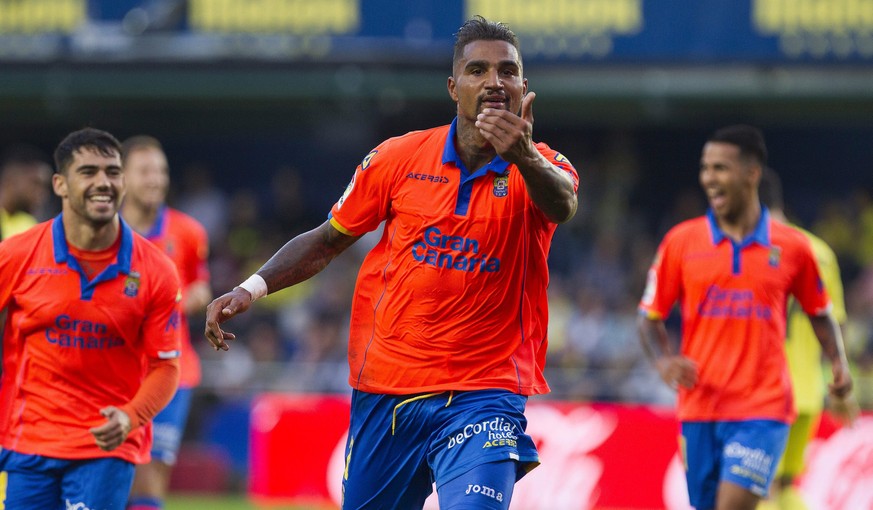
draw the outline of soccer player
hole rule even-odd
[[[161,509],[168,490],[171,472],[176,460],[189,411],[193,388],[199,384],[201,375],[199,358],[191,343],[187,315],[202,311],[212,298],[207,261],[208,255],[208,241],[206,231],[195,219],[165,204],[170,182],[168,162],[160,142],[153,137],[141,135],[127,139],[122,145],[122,162],[124,170],[126,192],[120,214],[132,229],[159,246],[173,261],[178,271],[182,287],[182,312],[179,325],[181,337],[180,378],[179,387],[170,403],[153,420],[153,440],[150,463],[137,465],[128,506],[130,510]]]
[[[344,508],[421,508],[435,481],[441,508],[508,508],[515,481],[539,463],[535,445],[526,432],[524,409],[528,396],[550,391],[542,372],[546,354],[548,254],[555,227],[573,217],[577,207],[578,174],[566,158],[545,144],[532,141],[534,93],[529,93],[516,36],[504,25],[476,16],[465,23],[456,34],[452,73],[447,82],[448,93],[456,104],[457,116],[451,124],[385,140],[365,157],[325,223],[292,239],[249,279],[208,305],[205,335],[217,349],[228,349],[227,341],[235,337],[220,325],[248,308],[256,298],[311,278],[360,237],[385,222],[383,235],[360,267],[352,308],[349,354],[352,407],[343,478]]]
[[[55,150],[56,173],[52,177],[53,190],[62,200],[61,214],[0,245],[0,308],[7,307],[8,315],[4,337],[3,371],[0,389],[0,476],[5,508],[34,510],[65,508],[124,509],[136,464],[148,460],[149,435],[144,427],[171,398],[178,383],[179,334],[179,280],[171,261],[157,247],[132,231],[117,215],[124,191],[120,143],[109,133],[88,127],[66,136]]]
[[[794,483],[805,467],[805,449],[818,427],[826,398],[820,346],[808,318],[795,300],[789,300],[785,348],[798,416],[790,428],[785,450],[778,466],[767,508],[777,508],[781,510],[804,510],[808,508],[799,492],[794,488]],[[833,305],[833,314],[842,331],[847,317],[840,271],[835,253],[823,240],[811,233],[792,224],[809,239],[825,287]],[[781,183],[778,174],[770,168],[765,167],[759,188],[760,203],[767,207],[773,219],[786,224],[790,224],[785,214]],[[846,423],[851,423],[858,411],[857,404],[851,394],[844,399],[828,398],[830,410],[837,418]]]
[[[47,159],[38,149],[24,145],[17,145],[7,149],[0,160],[0,241],[36,225],[37,221],[34,215],[47,198],[52,172],[50,164]]]
[[[717,130],[704,144],[698,177],[710,204],[706,215],[683,222],[671,229],[659,246],[640,305],[640,340],[664,381],[678,390],[678,417],[681,424],[680,450],[684,457],[690,502],[696,509],[751,510],[766,496],[796,413],[784,350],[786,303],[791,294],[809,317],[824,353],[832,363],[833,379],[830,389],[835,397],[844,398],[852,389],[841,333],[831,311],[832,306],[823,287],[810,243],[798,230],[772,219],[769,212],[759,203],[758,186],[766,160],[766,145],[759,129],[738,124]],[[679,300],[683,329],[680,352],[672,352],[664,321]]]

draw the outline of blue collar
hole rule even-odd
[[[442,160],[442,164],[453,163],[466,174],[469,175],[469,171],[465,166],[457,152],[455,146],[458,119],[455,117],[452,122],[445,142]],[[475,174],[481,175],[488,171],[501,175],[506,175],[510,163],[504,160],[497,154],[491,161]]]
[[[110,266],[115,270],[125,274],[129,274],[131,265],[133,238],[133,233],[129,226],[119,217],[121,232],[121,240],[116,262]],[[55,262],[59,264],[65,263],[69,264],[71,260],[76,260],[70,254],[68,245],[66,239],[61,213],[54,218],[52,225],[53,245]]]
[[[746,246],[754,242],[764,246],[771,246],[770,238],[769,223],[770,217],[769,210],[762,205],[762,209],[758,224],[753,232],[741,241],[740,246]],[[713,211],[711,208],[707,210],[707,217],[711,232],[714,244],[719,244],[722,240],[727,239],[734,241],[725,234],[719,227]]]
[[[142,235],[147,239],[154,240],[160,237],[164,232],[166,224],[166,216],[167,206],[163,204],[159,209],[152,227]]]

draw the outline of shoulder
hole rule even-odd
[[[701,216],[685,220],[670,228],[664,237],[664,242],[693,239],[694,240],[702,238],[704,234],[709,235],[710,229],[708,220],[706,216]]]
[[[131,230],[133,237],[133,248],[134,255],[140,263],[148,265],[152,273],[165,272],[168,267],[171,273],[175,274],[175,266],[167,254],[156,244],[150,241],[138,233]]]
[[[191,231],[198,233],[202,232],[205,233],[205,227],[197,220],[191,216],[177,209],[168,207],[167,210],[168,220],[184,230]]]
[[[772,242],[785,246],[805,248],[811,249],[813,241],[810,234],[803,231],[797,227],[770,219],[770,229]]]
[[[544,142],[535,142],[535,146],[538,151],[548,159],[554,163],[560,164],[564,164],[572,166],[572,164],[563,154],[552,148],[548,144]]]
[[[423,147],[430,147],[437,146],[442,149],[449,131],[449,125],[423,130],[412,131],[405,134],[387,139],[380,144],[374,151],[397,151],[398,153],[409,152],[415,152],[419,150]]]

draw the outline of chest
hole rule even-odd
[[[682,271],[681,276],[685,293],[697,300],[705,299],[709,301],[732,302],[753,300],[783,301],[792,288],[797,272],[796,266],[778,245],[767,246],[756,244],[740,247],[729,242],[723,242],[718,245],[703,246],[699,245],[683,254],[681,262]]]
[[[56,264],[48,267],[30,267],[21,282],[13,291],[10,311],[23,335],[27,336],[44,331],[47,339],[70,338],[79,338],[98,342],[134,336],[141,329],[143,318],[146,313],[144,296],[147,291],[139,272],[135,270],[96,282],[87,282],[81,273],[72,269],[65,264]]]

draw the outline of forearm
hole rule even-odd
[[[289,241],[272,256],[257,272],[264,280],[270,293],[289,287],[306,280],[323,270],[332,260],[355,242],[359,237],[348,236],[335,229],[329,221],[314,229],[299,235]]]
[[[668,335],[663,321],[659,320],[651,319],[641,314],[638,318],[638,329],[642,346],[648,358],[655,364],[661,357],[672,356],[670,348]]]
[[[126,405],[118,406],[129,416],[131,423],[131,428],[135,428],[149,421],[168,404],[174,395],[178,386],[179,376],[179,359],[150,359],[148,372],[136,394]]]
[[[184,303],[183,310],[186,315],[191,315],[202,312],[203,308],[212,300],[212,292],[208,282],[202,281],[197,281],[188,286],[184,293]]]
[[[550,163],[543,155],[536,151],[533,156],[521,164],[516,163],[525,182],[529,195],[538,208],[552,221],[556,223],[563,223],[570,220],[575,214],[578,204],[578,200],[572,180],[568,174]]]
[[[822,347],[822,352],[833,365],[839,363],[847,366],[848,364],[841,329],[836,322],[831,314],[823,316],[810,316],[810,320],[814,331]]]

